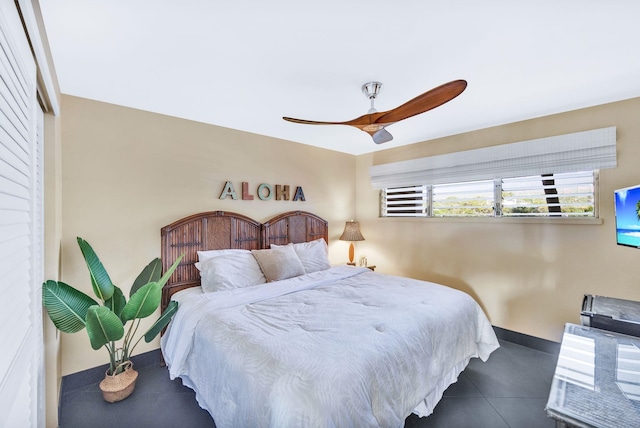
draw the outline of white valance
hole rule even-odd
[[[616,126],[592,130],[495,146],[380,165],[369,167],[372,186],[378,189],[423,184],[440,184],[557,173],[594,170],[616,167]]]

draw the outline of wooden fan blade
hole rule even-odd
[[[428,91],[393,109],[383,113],[375,119],[375,123],[384,124],[394,123],[419,114],[423,113],[441,105],[451,100],[461,94],[467,86],[466,80],[456,80],[444,84]]]
[[[294,123],[318,125],[346,125],[354,127],[363,131],[371,135],[375,143],[379,144],[387,142],[393,139],[392,135],[384,129],[384,126],[392,124],[393,123],[381,124],[375,120],[388,112],[377,112],[364,115],[349,121],[339,122],[312,121],[308,120],[285,117],[283,119]]]
[[[387,112],[378,112],[370,114],[366,114],[357,118],[347,121],[337,122],[319,121],[315,121],[285,117],[282,119],[295,123],[317,125],[346,125],[355,127],[372,135],[384,126],[376,122],[376,119]]]
[[[302,124],[321,125],[348,125],[351,123],[349,122],[336,122],[314,121],[287,117],[283,117],[283,119],[290,122]]]

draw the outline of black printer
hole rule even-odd
[[[640,337],[640,302],[636,301],[586,294],[583,299],[581,314],[581,324],[587,326],[634,336]]]

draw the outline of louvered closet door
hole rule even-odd
[[[42,356],[40,287],[42,279],[42,238],[42,190],[41,150],[38,145],[37,128],[39,107],[36,100],[36,69],[14,2],[2,1],[0,8],[0,297],[0,340],[2,344],[0,352],[0,426],[13,427],[25,427],[42,425],[38,404],[41,399],[39,384]]]

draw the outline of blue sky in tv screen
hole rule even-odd
[[[627,245],[635,247],[640,247],[640,221],[638,218],[638,203],[640,200],[640,186],[628,188],[615,191],[615,207],[616,221],[617,243],[621,245]]]

